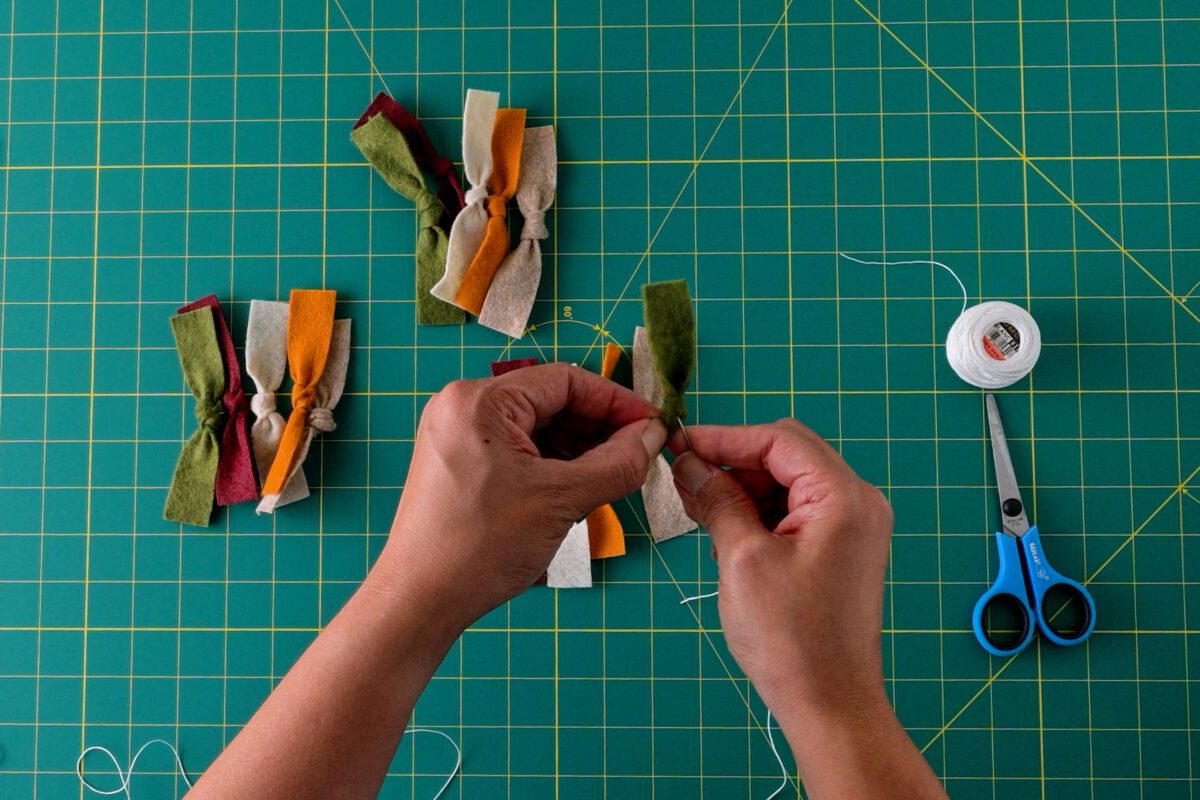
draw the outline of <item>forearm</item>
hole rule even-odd
[[[353,798],[375,798],[419,695],[460,631],[451,623],[439,624],[436,604],[386,551],[354,596],[310,646],[254,716],[206,772],[189,795],[192,800],[253,798],[269,800],[310,796]]]
[[[947,797],[942,786],[899,722],[880,687],[877,691],[859,695],[837,709],[803,709],[784,703],[776,715],[796,760],[799,774],[810,797],[815,800],[896,797],[929,800]]]

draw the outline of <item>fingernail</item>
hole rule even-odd
[[[641,435],[643,443],[648,455],[652,457],[658,455],[661,451],[665,444],[667,436],[667,430],[661,421],[657,419],[650,419],[646,425]]]
[[[683,489],[694,497],[707,482],[715,475],[713,467],[690,451],[686,451],[674,460],[673,470],[675,479]]]

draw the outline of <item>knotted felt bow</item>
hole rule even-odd
[[[225,373],[217,340],[213,314],[207,307],[170,317],[170,322],[184,379],[195,398],[194,413],[198,426],[181,448],[164,507],[164,519],[204,527],[208,526],[211,517],[219,455],[218,433],[222,417],[222,398],[225,386]]]
[[[591,559],[600,559],[624,555],[626,551],[623,528],[617,515],[611,504],[605,504],[592,512],[586,517]],[[606,344],[602,360],[600,375],[605,378],[611,378],[620,355],[620,348],[611,342]]]
[[[455,297],[456,305],[478,315],[496,271],[508,253],[508,232],[505,220],[507,202],[516,193],[520,172],[525,114],[525,109],[500,109],[496,115],[492,137],[492,150],[493,170],[488,181],[489,196],[485,202],[488,216],[483,239],[464,276]]]
[[[439,154],[428,137],[420,121],[385,92],[380,92],[362,114],[354,127],[359,128],[375,115],[383,115],[404,137],[418,167],[436,176],[439,182],[437,195],[445,209],[441,224],[448,227],[464,205],[464,198],[453,162]]]
[[[225,422],[221,433],[215,491],[217,505],[226,506],[258,498],[258,489],[248,430],[249,404],[242,388],[241,375],[235,346],[215,295],[209,295],[181,307],[177,313],[186,313],[202,308],[210,308],[214,321],[214,327],[224,366],[225,386],[222,402],[225,413]]]
[[[287,359],[287,338],[288,304],[284,302],[252,300],[249,313],[245,348],[246,354],[246,372],[256,385],[256,392],[251,399],[250,406],[256,418],[250,430],[258,476],[264,481],[274,460],[286,422],[277,409],[276,393],[283,380]]]
[[[277,508],[303,499],[310,494],[303,467],[313,439],[317,434],[332,432],[337,427],[332,414],[342,395],[347,373],[350,350],[351,319],[335,320],[329,351],[324,371],[316,386],[315,399],[308,413],[301,445],[294,460],[293,470],[280,494],[265,494],[257,509],[257,513],[272,513]]]
[[[557,161],[553,126],[526,128],[521,156],[520,181],[516,194],[517,203],[524,220],[520,242],[504,260],[495,274],[479,315],[479,323],[515,338],[521,337],[527,325],[542,274],[542,255],[539,241],[546,238],[545,213],[553,201],[556,185]]]
[[[641,491],[651,536],[656,543],[673,538],[696,528],[696,524],[686,513],[675,485],[671,468],[663,456],[659,455],[652,463]],[[638,326],[635,331],[633,350],[633,390],[653,404],[661,405],[663,401],[663,388],[652,352],[652,343],[645,328]]]
[[[316,399],[316,385],[324,372],[331,342],[336,292],[329,290],[304,290],[296,289],[291,291],[287,329],[287,348],[289,368],[293,382],[292,396],[292,410],[282,434],[277,452],[262,487],[263,495],[280,493],[292,471],[304,437],[310,410],[314,407]]]
[[[377,114],[351,131],[351,139],[375,170],[393,190],[413,201],[416,206],[419,229],[415,246],[416,298],[419,321],[424,324],[456,324],[466,320],[462,309],[429,294],[446,259],[447,236],[438,224],[444,213],[443,205],[427,188],[406,139],[384,114]]]
[[[661,407],[662,419],[669,431],[675,430],[686,415],[686,407],[683,395],[688,383],[695,354],[695,322],[686,282],[682,279],[642,285],[644,319],[654,367],[662,387]]]
[[[444,273],[431,291],[434,296],[450,303],[454,302],[464,276],[483,239],[488,217],[485,202],[488,196],[487,183],[492,171],[492,132],[497,113],[499,93],[468,89],[464,106],[462,151],[465,176],[470,187],[465,196],[466,204],[455,219],[449,235]]]

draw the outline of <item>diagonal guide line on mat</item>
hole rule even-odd
[[[1051,189],[1061,197],[1099,233],[1115,247],[1125,259],[1132,263],[1148,277],[1168,298],[1181,308],[1196,322],[1200,324],[1200,316],[1186,305],[1186,299],[1178,296],[1125,248],[1123,244],[1114,237],[1090,215],[1063,189],[1054,181],[1019,147],[1007,137],[986,117],[945,79],[924,59],[893,31],[860,0],[853,1],[884,32],[912,57],[924,70],[948,91],[977,119],[991,131],[1030,169],[1042,178]]]
[[[1136,527],[1124,541],[1089,575],[1081,583],[1086,586],[1093,582],[1104,569],[1137,537],[1177,495],[1189,496],[1188,484],[1200,474],[1199,464],[1178,486],[1160,502],[1141,524]],[[984,693],[1005,670],[1015,662],[1020,654],[1016,654],[1009,657],[980,687],[963,705],[920,749],[923,753],[943,736],[948,730]]]

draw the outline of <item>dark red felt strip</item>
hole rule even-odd
[[[492,376],[496,377],[519,369],[537,365],[538,363],[537,358],[521,358],[511,360],[491,362],[491,368]]]

